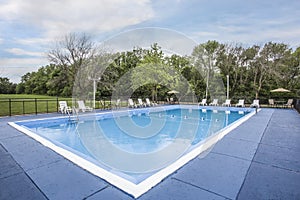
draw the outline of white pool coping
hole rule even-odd
[[[220,140],[231,131],[246,121],[256,113],[253,110],[252,112],[243,117],[224,128],[219,131],[198,144],[197,143],[197,147],[182,156],[177,160],[168,166],[160,170],[143,181],[138,184],[135,184],[117,175],[112,173],[81,157],[72,152],[65,149],[40,136],[25,128],[19,125],[14,122],[8,122],[9,125],[24,133],[42,144],[47,147],[51,149],[82,168],[99,177],[103,179],[127,193],[137,198],[148,191],[159,183],[168,176],[173,173],[203,152],[211,147]],[[32,120],[25,120],[21,122],[28,121],[34,121]],[[35,122],[39,119],[34,119]],[[185,107],[191,107],[190,105]]]

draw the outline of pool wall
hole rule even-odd
[[[117,175],[98,166],[92,162],[86,157],[81,157],[70,151],[63,148],[56,144],[17,124],[19,122],[9,122],[8,124],[13,127],[22,132],[49,148],[56,152],[77,165],[95,175],[103,179],[127,193],[137,198],[146,192],[159,183],[165,178],[176,171],[180,168],[199,155],[204,151],[211,147],[220,140],[227,134],[234,129],[247,120],[255,114],[255,110],[244,109],[240,109],[237,110],[251,111],[250,113],[217,132],[198,144],[189,152],[185,154],[177,160],[168,166],[160,170],[156,173],[147,178],[143,181],[138,184],[135,184]],[[128,111],[135,114],[141,112],[145,112],[145,108],[143,109],[133,109]],[[231,110],[230,108],[218,107],[213,107],[213,109],[222,110]],[[195,108],[195,106],[181,106],[181,108]],[[174,106],[172,108],[168,106],[168,109],[174,109],[180,106]],[[208,110],[213,110],[209,107],[203,107]],[[108,115],[112,112],[107,112],[102,115]],[[162,108],[157,107],[156,110],[162,110]],[[235,112],[238,108],[232,108]],[[127,110],[124,112],[128,114]],[[31,120],[25,120],[28,121],[33,121]],[[123,110],[122,113],[123,116]]]

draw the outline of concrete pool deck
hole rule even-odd
[[[300,199],[300,115],[293,109],[261,109],[263,110],[229,133],[210,150],[202,154],[178,170],[138,199]],[[28,119],[57,116],[57,114],[45,114],[34,116],[20,116],[0,118],[0,199],[89,199],[133,199],[132,197],[106,182],[82,169],[24,134],[9,126],[6,122]]]

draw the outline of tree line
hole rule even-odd
[[[287,44],[270,42],[260,46],[256,45],[246,47],[240,44],[225,44],[214,41],[209,41],[198,45],[193,49],[192,55],[179,55],[175,54],[171,55],[164,53],[161,47],[155,43],[148,49],[144,49],[139,47],[135,47],[130,51],[110,53],[109,60],[109,64],[101,74],[101,79],[97,83],[97,98],[108,97],[116,90],[115,85],[126,73],[141,66],[146,66],[150,77],[151,70],[158,70],[151,68],[151,64],[168,66],[173,73],[157,73],[161,80],[170,80],[177,77],[176,87],[180,87],[182,77],[186,80],[189,86],[200,99],[205,97],[208,90],[212,88],[217,89],[213,81],[213,77],[218,77],[225,85],[227,75],[229,76],[230,90],[230,97],[235,97],[268,98],[270,95],[270,90],[281,87],[291,90],[290,96],[300,97],[300,46],[293,51]],[[33,94],[68,97],[72,96],[75,79],[83,65],[91,60],[100,64],[108,53],[103,53],[90,37],[84,34],[70,34],[56,43],[55,47],[48,52],[49,65],[40,67],[37,71],[27,73],[21,77],[21,82],[17,84],[11,83],[8,78],[4,77],[0,78],[0,93]],[[154,82],[147,79],[147,76],[141,77],[135,75],[134,80],[144,81],[148,83],[136,88],[132,92],[134,96],[150,96],[154,99],[165,96],[167,91],[173,86],[168,87],[162,82]],[[207,88],[208,78],[211,82]]]

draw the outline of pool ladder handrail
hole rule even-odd
[[[73,120],[70,118],[73,117],[75,114],[76,118],[76,122],[80,121],[79,120],[79,109],[75,108],[77,107],[72,107],[72,115],[68,110],[67,113],[69,117],[69,121]]]

